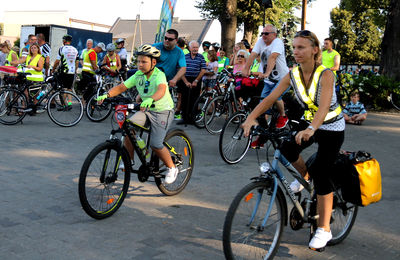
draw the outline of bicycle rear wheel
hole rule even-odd
[[[103,103],[99,105],[96,100],[97,96],[95,93],[89,100],[86,107],[86,114],[89,119],[90,120],[94,122],[100,122],[104,120],[111,114],[112,108],[111,103],[103,104],[105,103]]]
[[[236,196],[231,204],[226,217],[223,230],[223,248],[226,259],[272,259],[276,253],[279,247],[282,232],[284,224],[283,209],[283,203],[280,196],[276,196],[274,201],[271,203],[271,190],[265,182],[257,181],[259,182],[253,182],[244,187]],[[268,217],[267,222],[264,223],[266,217]]]
[[[81,169],[79,180],[79,196],[82,207],[88,215],[96,219],[102,219],[110,216],[116,212],[123,202],[129,187],[130,177],[130,172],[119,169],[119,164],[123,161],[126,170],[130,162],[126,154],[119,145],[109,142],[104,142],[95,147],[88,155]]]
[[[27,109],[27,100],[25,95],[21,92],[15,89],[3,88],[0,92],[0,123],[7,125],[13,125],[18,123],[24,118],[26,114],[25,110]]]
[[[177,178],[173,183],[169,184],[163,183],[162,178],[155,178],[155,181],[158,188],[162,193],[169,196],[178,194],[185,188],[189,181],[191,177],[194,165],[194,155],[192,143],[190,139],[184,131],[177,129],[171,129],[167,134],[164,140],[164,144],[169,151],[173,161],[175,165],[179,170]],[[160,165],[159,167],[160,173],[164,172],[168,169],[160,159]]]
[[[60,126],[65,127],[70,127],[78,124],[81,119],[83,115],[83,105],[81,101],[77,95],[69,91],[61,90],[56,92],[52,95],[47,103],[47,111],[50,118],[54,123]]]
[[[340,190],[337,190],[334,194],[333,207],[331,221],[330,226],[333,238],[328,242],[328,245],[334,245],[338,244],[344,240],[349,234],[355,221],[358,211],[358,206],[351,203],[342,201],[339,197],[341,197]]]
[[[242,123],[246,120],[247,116],[244,112],[238,112],[231,116],[225,124],[221,132],[219,140],[219,151],[222,158],[226,163],[230,164],[234,164],[239,162],[243,159],[249,148],[251,139],[250,140],[250,136],[245,138],[243,129],[241,127]]]
[[[224,125],[227,119],[231,116],[232,112],[232,105],[229,101],[225,101],[223,96],[218,96],[213,99],[209,103],[206,108],[204,116],[204,124],[207,131],[211,134],[216,134],[221,132]]]

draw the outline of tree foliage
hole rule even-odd
[[[288,37],[293,37],[296,30],[296,26],[299,22],[299,18],[294,16],[294,12],[296,8],[300,8],[301,2],[300,0],[284,0],[276,1],[273,1],[273,8],[269,8],[265,10],[265,24],[272,24],[277,27],[286,42],[289,43],[292,39]],[[248,40],[250,44],[254,44],[258,37],[258,29],[263,23],[264,14],[261,0],[237,0],[237,26],[236,30],[244,29],[244,37]],[[226,0],[204,0],[202,1],[197,1],[196,6],[200,11],[203,17],[211,19],[216,19],[220,21],[222,26],[226,13]],[[222,46],[227,46],[223,40],[224,38],[224,34],[229,32],[221,31]],[[290,45],[286,53],[289,54],[289,53]]]
[[[339,40],[336,49],[341,55],[341,63],[375,64],[379,62],[381,51],[380,46],[384,31],[389,0],[383,0],[379,1],[373,0],[341,0],[338,8],[334,8],[331,12],[331,19],[332,25],[330,28],[330,38]]]

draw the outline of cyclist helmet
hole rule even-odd
[[[155,47],[154,47],[149,44],[145,44],[141,46],[140,46],[136,52],[135,53],[136,56],[143,55],[148,56],[152,58],[158,59],[159,58],[161,54],[160,50],[159,50]]]
[[[123,38],[120,38],[117,40],[116,41],[117,44],[121,43],[125,41]]]
[[[64,35],[62,39],[65,41],[70,42],[72,41],[72,36],[67,34],[65,35]]]
[[[106,50],[109,51],[115,51],[115,49],[116,49],[114,44],[112,43],[108,43],[110,44],[107,44]]]

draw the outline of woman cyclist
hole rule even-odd
[[[178,172],[166,147],[164,147],[163,142],[170,125],[174,117],[174,105],[168,88],[168,84],[164,73],[157,68],[156,64],[161,54],[159,50],[151,45],[145,44],[140,47],[136,53],[137,59],[138,71],[127,80],[109,90],[107,94],[99,96],[97,100],[101,103],[104,99],[118,95],[135,85],[139,93],[136,101],[141,102],[140,111],[136,112],[129,120],[138,125],[144,126],[148,118],[151,125],[151,130],[150,147],[165,164],[169,168],[164,181],[167,184],[173,183],[176,179]],[[124,144],[128,151],[132,160],[134,151],[131,141],[126,138]]]
[[[335,86],[335,77],[331,70],[327,69],[319,63],[321,53],[320,44],[315,34],[306,30],[297,32],[293,41],[293,52],[296,61],[299,65],[283,78],[275,90],[258,105],[243,124],[245,135],[249,135],[251,127],[257,124],[256,118],[273,105],[278,98],[289,86],[293,88],[297,99],[305,107],[304,124],[292,141],[283,143],[281,150],[283,154],[303,176],[307,181],[309,177],[304,162],[299,153],[314,142],[318,143],[318,149],[315,164],[308,170],[314,181],[318,204],[317,209],[319,215],[318,226],[315,234],[309,243],[309,249],[321,251],[332,237],[330,226],[333,198],[332,188],[329,179],[332,174],[331,169],[344,139],[345,122],[339,105],[336,101]],[[293,192],[299,192],[304,187],[295,181],[291,185]]]

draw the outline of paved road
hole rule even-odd
[[[238,165],[228,166],[219,157],[217,145],[218,137],[209,135],[205,130],[199,130],[190,125],[186,129],[195,145],[195,171],[187,188],[179,196],[169,197],[161,195],[153,182],[139,183],[133,175],[129,193],[123,205],[115,215],[108,219],[97,221],[86,215],[80,206],[77,189],[79,171],[86,156],[93,147],[107,138],[110,130],[110,119],[96,125],[85,118],[74,128],[61,128],[52,123],[45,113],[38,116],[25,118],[23,125],[9,126],[0,125],[0,176],[1,204],[0,227],[0,259],[223,259],[221,236],[223,223],[226,211],[235,194],[254,176],[259,174],[254,150]],[[400,259],[400,195],[398,191],[400,186],[399,170],[400,166],[400,114],[370,114],[365,126],[347,126],[344,148],[351,150],[366,150],[372,152],[381,164],[383,179],[383,198],[379,203],[359,210],[355,226],[349,236],[342,244],[329,248],[323,253],[317,253],[307,249],[308,230],[292,231],[290,227],[286,228],[276,259]],[[313,147],[305,155],[311,154]]]

